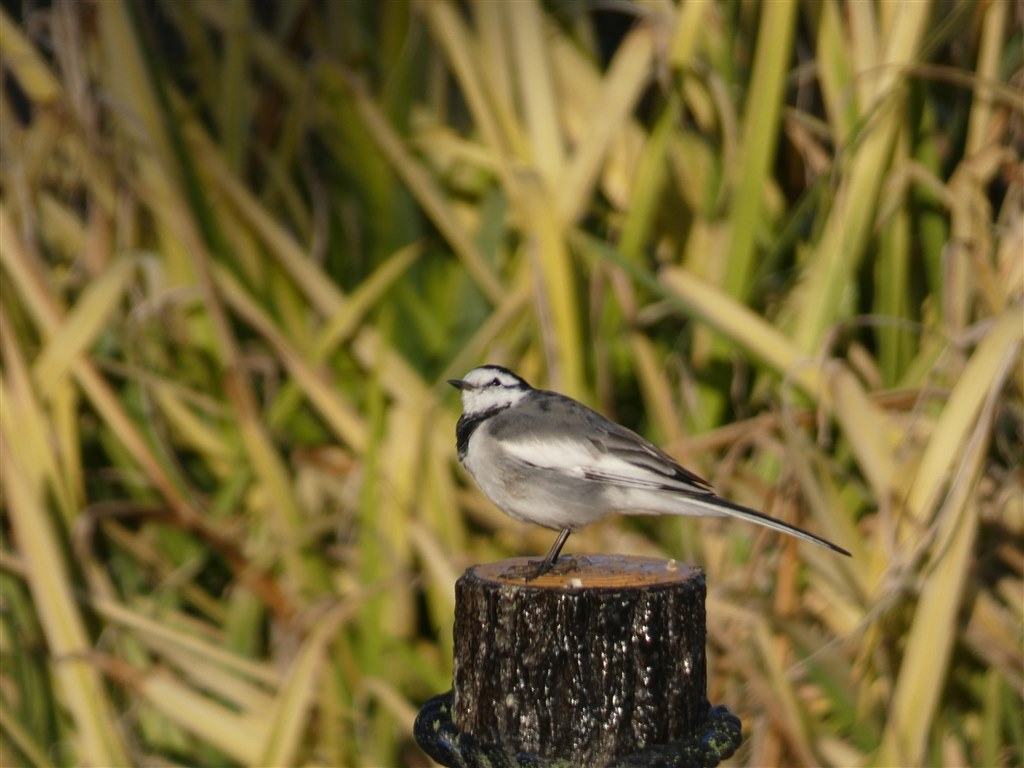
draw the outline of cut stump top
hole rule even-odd
[[[687,581],[702,573],[701,568],[688,564],[659,558],[617,555],[568,555],[560,557],[548,572],[538,578],[531,578],[537,567],[537,561],[529,558],[516,558],[472,567],[466,574],[485,582],[548,590],[606,589],[617,590],[667,586]]]

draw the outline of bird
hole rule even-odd
[[[530,578],[537,578],[552,569],[571,532],[611,514],[719,516],[736,517],[822,546],[848,557],[851,552],[817,535],[721,497],[706,480],[686,469],[647,439],[565,395],[532,387],[521,377],[503,366],[488,364],[474,368],[462,378],[447,381],[461,393],[462,413],[455,427],[458,459],[488,498],[509,517],[559,531],[557,538]]]

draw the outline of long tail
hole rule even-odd
[[[784,522],[757,511],[735,503],[713,494],[704,495],[690,494],[685,494],[686,501],[710,511],[719,516],[732,516],[823,546],[848,557],[852,556],[850,552],[827,540],[798,527]]]

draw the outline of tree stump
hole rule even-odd
[[[705,581],[701,568],[658,559],[615,556],[577,556],[560,558],[550,572],[534,580],[526,580],[536,566],[523,558],[469,568],[456,584],[454,692],[450,699],[438,696],[434,702],[452,720],[447,739],[489,751],[490,764],[503,764],[495,752],[508,757],[509,766],[533,757],[577,765],[715,765],[740,743],[739,721],[723,708],[710,708],[706,696],[705,619]],[[446,765],[481,764],[460,755],[448,762],[423,744],[429,732],[442,730],[437,712],[427,717],[425,708],[417,722],[417,740],[437,760]],[[685,761],[664,758],[666,751],[690,750]],[[661,762],[633,759],[646,751]]]

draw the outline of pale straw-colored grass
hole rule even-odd
[[[816,531],[854,552],[850,560],[752,528],[719,521],[612,519],[574,535],[570,548],[690,558],[708,571],[710,698],[742,716],[747,737],[734,765],[1020,764],[1024,737],[1024,479],[1022,475],[1024,242],[1020,16],[1013,3],[955,4],[945,20],[934,3],[616,3],[624,37],[602,57],[595,20],[579,4],[426,2],[278,4],[270,21],[245,2],[137,4],[113,0],[0,15],[0,52],[6,85],[0,105],[0,468],[0,764],[427,765],[409,733],[419,703],[450,686],[454,579],[470,563],[545,550],[551,537],[500,516],[455,464],[456,396],[443,381],[488,360],[578,397],[655,439],[731,497]]]

